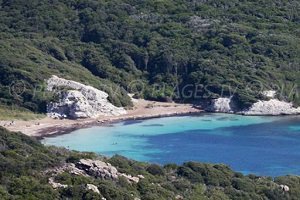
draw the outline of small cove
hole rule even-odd
[[[247,174],[251,173],[259,175],[274,176],[293,174],[300,175],[300,116],[262,117],[264,116],[245,116],[225,114],[209,114],[205,113],[200,115],[192,116],[168,117],[153,119],[133,121],[125,121],[112,124],[108,126],[98,126],[77,130],[68,134],[42,139],[43,144],[61,146],[80,151],[92,151],[103,155],[110,156],[118,154],[140,161],[144,161],[162,164],[171,163],[176,163],[180,164],[187,161],[193,161],[213,163],[223,163],[228,165],[237,171]]]

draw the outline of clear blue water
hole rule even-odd
[[[137,160],[163,164],[168,163],[176,163],[180,164],[186,161],[194,161],[214,163],[223,163],[228,165],[237,171],[247,174],[253,173],[258,175],[275,176],[291,174],[300,175],[300,116],[278,117],[269,117],[243,116],[223,114],[204,114],[199,116],[170,117],[138,121],[127,121],[113,124],[109,126],[101,127],[95,127],[77,130],[72,133],[44,139],[42,142],[48,145],[64,146],[70,149],[82,151],[90,151],[109,156],[119,154]]]

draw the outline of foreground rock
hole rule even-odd
[[[65,185],[61,184],[54,181],[54,177],[64,172],[79,176],[91,177],[106,180],[110,180],[117,181],[120,177],[124,177],[128,182],[129,183],[138,183],[140,179],[141,179],[145,178],[141,175],[137,177],[123,173],[118,172],[118,171],[115,167],[108,163],[98,160],[85,159],[81,159],[80,161],[75,164],[73,163],[67,163],[64,165],[60,167],[48,170],[44,173],[51,174],[51,178],[49,179],[49,183],[51,184],[53,188],[68,187]],[[95,188],[90,185],[89,189],[96,191]]]
[[[86,172],[87,174],[96,178],[115,180],[116,180],[120,177],[124,177],[128,182],[133,183],[138,183],[140,179],[139,177],[136,177],[122,173],[118,172],[118,171],[115,167],[110,164],[99,160],[81,159],[76,165],[77,168],[82,170]]]
[[[95,118],[101,116],[116,116],[126,114],[125,108],[119,108],[115,106],[108,101],[108,94],[93,87],[89,86],[73,81],[60,78],[56,76],[52,76],[47,82],[47,91],[53,91],[61,93],[59,101],[57,102],[53,102],[48,105],[48,116],[55,118]]]

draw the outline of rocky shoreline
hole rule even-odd
[[[275,98],[276,91],[264,91],[262,94],[270,100],[261,100],[255,103],[247,110],[241,110],[236,106],[231,97],[225,97],[214,99],[209,102],[204,103],[198,102],[201,106],[198,107],[194,104],[186,104],[149,101],[142,99],[134,99],[128,94],[131,98],[134,105],[132,109],[125,110],[125,108],[120,108],[115,106],[108,101],[108,94],[93,87],[74,81],[52,76],[47,82],[47,89],[61,94],[57,102],[50,102],[48,106],[48,117],[42,120],[24,121],[0,122],[0,125],[12,131],[20,131],[27,135],[40,139],[47,137],[51,137],[63,134],[69,133],[75,130],[95,126],[107,126],[113,123],[129,120],[143,120],[147,119],[174,116],[195,115],[203,112],[226,113],[244,115],[258,115],[262,116],[277,115],[295,115],[300,114],[300,107],[295,108],[292,103],[281,101]]]
[[[252,116],[269,116],[292,115],[296,115],[300,114],[300,107],[295,107],[292,103],[280,100],[276,98],[275,97],[276,92],[274,91],[264,91],[264,94],[268,94],[268,98],[270,99],[266,100],[260,100],[254,103],[250,108],[242,110],[238,107],[232,99],[231,97],[225,97],[214,99],[209,106],[207,106],[205,110],[208,111],[213,112],[228,113]],[[270,92],[274,96],[269,96]]]
[[[108,100],[109,95],[106,93],[88,85],[85,85],[81,83],[57,77],[53,75],[50,79],[47,80],[47,88],[49,91],[53,91],[60,94],[60,99],[56,102],[50,102],[48,105],[48,116],[55,118],[70,118],[74,119],[83,118],[96,118],[100,116],[119,116],[127,113],[126,109],[113,106]],[[247,109],[241,109],[238,105],[238,103],[234,101],[232,97],[222,97],[210,100],[205,106],[202,101],[202,106],[206,111],[247,115],[287,115],[300,114],[300,107],[297,108],[291,103],[276,99],[277,92],[274,90],[261,91],[261,95],[267,100],[260,100],[255,103],[253,103],[251,107]],[[139,100],[132,98],[132,95],[128,94],[131,98],[133,103],[134,102]]]

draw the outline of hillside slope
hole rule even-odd
[[[0,101],[2,105],[16,105],[38,112],[45,112],[45,104],[51,97],[44,95],[41,85],[45,79],[53,75],[81,82],[102,89],[111,94],[116,91],[116,95],[111,95],[111,102],[118,106],[130,105],[130,100],[127,96],[125,90],[146,98],[165,101],[172,99],[183,101],[195,100],[199,101],[234,94],[234,100],[242,107],[248,107],[260,97],[262,90],[274,89],[278,91],[278,98],[291,101],[298,105],[300,98],[297,94],[300,81],[300,44],[300,1],[270,0],[241,1],[209,0],[204,1],[190,0],[72,0],[0,0]],[[20,80],[27,90],[20,93],[10,90]],[[38,93],[34,90],[38,86]],[[121,89],[117,90],[118,85]]]
[[[194,200],[205,199],[279,199],[300,199],[300,178],[295,176],[278,177],[274,179],[266,177],[260,177],[253,175],[245,176],[232,170],[224,165],[207,164],[192,162],[187,162],[180,166],[174,164],[170,164],[163,166],[132,161],[120,156],[115,156],[111,158],[104,158],[91,153],[82,153],[69,151],[65,149],[53,147],[45,147],[37,141],[20,133],[10,132],[0,127],[0,199],[46,199],[100,199],[103,197],[108,200],[123,200],[140,199],[147,200],[170,199],[190,199]],[[45,171],[49,172],[67,164],[71,166],[77,163],[81,158],[99,160],[111,163],[119,172],[141,177],[138,182],[129,182],[123,177],[112,179],[106,176],[85,176],[77,169],[77,175],[67,171],[59,170],[60,172],[52,174]],[[87,184],[92,184],[99,190],[99,194],[86,188]],[[56,190],[49,183],[52,176],[52,181],[61,184]],[[281,184],[288,186],[288,191],[283,191]]]

